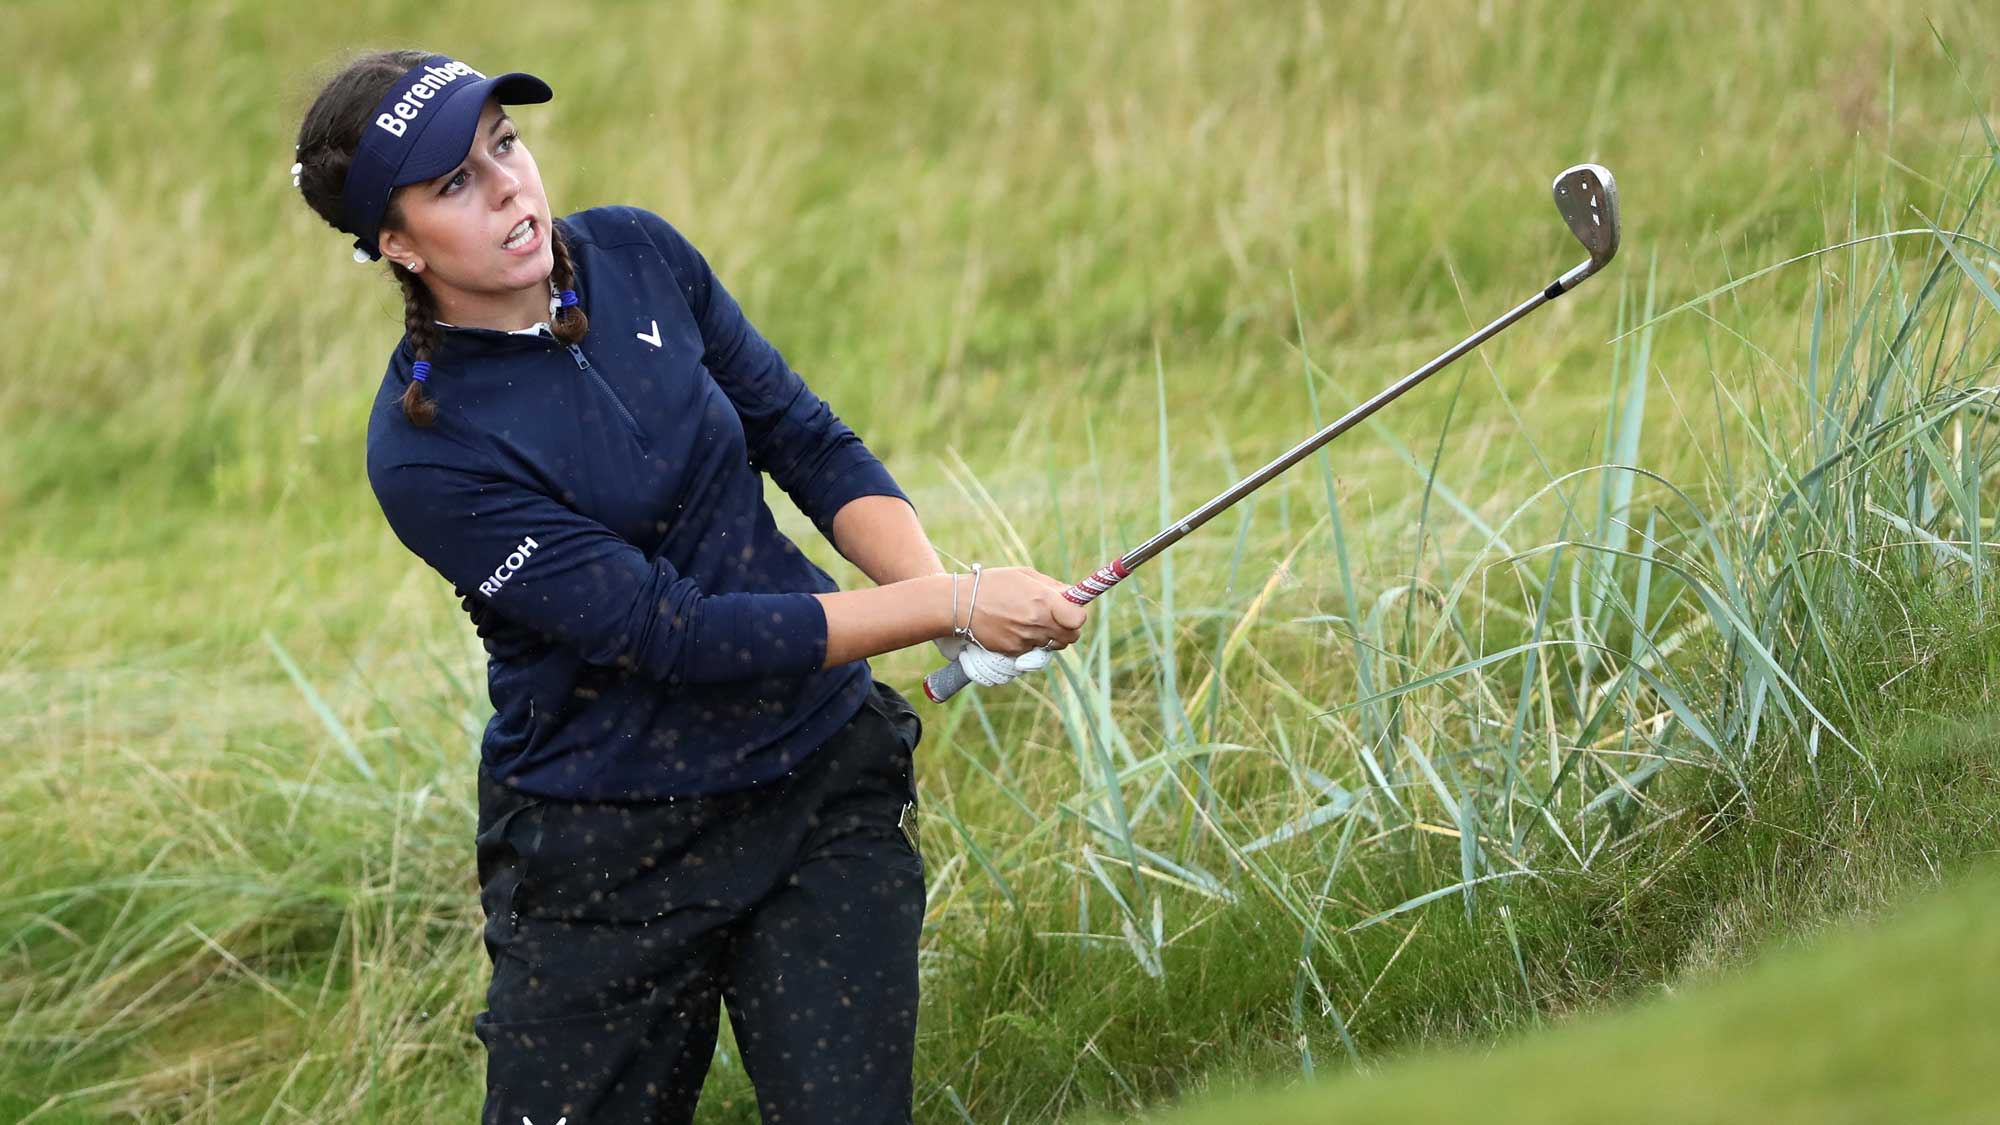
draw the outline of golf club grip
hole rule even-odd
[[[955,660],[942,665],[923,680],[924,695],[933,703],[943,703],[971,683],[970,678]]]
[[[1086,606],[1132,572],[1121,559],[1115,559],[1080,582],[1063,591],[1063,597],[1076,605]],[[943,703],[972,682],[958,662],[954,660],[938,668],[924,679],[923,687],[926,697],[933,703]]]

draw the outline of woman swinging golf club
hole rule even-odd
[[[766,1120],[880,1122],[910,1118],[924,868],[911,831],[919,718],[900,694],[872,678],[865,658],[934,639],[974,682],[996,687],[1077,638],[1087,611],[1061,597],[1065,584],[1026,567],[947,572],[892,476],[754,329],[700,254],[671,224],[641,208],[609,205],[555,218],[533,159],[502,106],[549,101],[550,87],[527,73],[489,77],[447,56],[403,50],[357,57],[322,87],[299,128],[294,179],[311,209],[352,238],[357,261],[386,258],[404,296],[405,324],[374,401],[367,439],[368,478],[394,534],[455,586],[486,647],[493,715],[483,734],[476,853],[492,982],[472,1028],[488,1050],[484,1121],[600,1124],[690,1119],[726,1007]],[[776,529],[760,489],[765,472],[876,587],[843,592]]]

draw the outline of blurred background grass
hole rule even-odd
[[[359,427],[368,392],[400,330],[394,288],[352,262],[288,187],[288,141],[317,79],[345,47],[427,44],[497,67],[540,67],[562,83],[557,101],[522,113],[557,208],[635,201],[682,224],[769,335],[910,483],[948,548],[969,551],[936,457],[954,446],[1002,492],[1022,526],[1146,527],[1151,435],[1115,422],[1150,414],[1152,351],[1160,347],[1188,497],[1227,482],[1216,445],[1249,462],[1294,436],[1306,401],[1296,371],[1288,277],[1295,277],[1319,361],[1356,397],[1436,351],[1563,268],[1576,255],[1547,216],[1546,180],[1565,163],[1597,158],[1627,185],[1628,258],[1607,289],[1657,255],[1672,293],[1826,242],[1858,176],[1864,215],[1920,194],[1970,142],[1968,105],[1914,6],[1634,4],[1615,14],[1562,13],[1534,4],[1012,6],[938,4],[563,8],[475,18],[437,8],[27,4],[19,9],[0,140],[10,153],[8,298],[22,325],[5,391],[7,509],[37,513],[9,541],[10,605],[34,608],[44,661],[185,643],[204,655],[239,651],[273,619],[359,643],[414,574],[376,525],[359,476]],[[1482,353],[1548,457],[1561,462],[1591,439],[1572,419],[1596,414],[1614,301],[1603,292],[1555,307]],[[1525,472],[1519,441],[1488,454],[1491,390],[1470,378],[1470,422],[1450,450],[1497,491]],[[1063,475],[1081,463],[1086,420],[1105,425],[1107,493],[1051,513],[1041,472],[1001,472],[1017,460]],[[1406,477],[1359,441],[1338,462],[1366,505],[1400,515]],[[1982,8],[1966,4],[1934,16],[1977,63]],[[1798,286],[1755,295],[1774,333],[1796,332]],[[1433,433],[1442,394],[1398,404],[1399,433]],[[130,565],[184,542],[209,566]],[[431,577],[416,574],[408,592],[435,611]],[[284,567],[256,547],[286,543]]]
[[[1988,165],[1996,20],[1981,4],[1474,3],[600,5],[498,11],[402,6],[14,4],[1,95],[0,292],[17,325],[0,394],[0,750],[5,1049],[20,1106],[194,1120],[363,1120],[467,1116],[484,1062],[468,1029],[485,981],[469,848],[483,658],[449,590],[387,533],[361,471],[365,408],[401,328],[396,292],[296,199],[287,141],[318,82],[348,49],[413,45],[549,78],[557,100],[517,115],[559,212],[615,201],[656,209],[692,237],[761,328],[899,476],[944,551],[1080,574],[1466,333],[1578,259],[1546,196],[1557,169],[1594,159],[1619,175],[1628,229],[1613,269],[1496,341],[1108,598],[1068,676],[928,712],[922,771],[933,882],[919,1094],[923,1119],[1027,1120],[1150,1106],[1220,1075],[1286,1074],[1415,1042],[1504,1031],[1736,957],[1772,932],[1871,904],[1973,850],[1986,799],[1806,769],[1810,722],[1774,742],[1733,805],[1698,779],[1615,822],[1574,814],[1573,870],[1444,899],[1316,949],[1313,942],[1456,880],[1481,832],[1446,815],[1334,820],[1258,880],[1232,850],[1369,781],[1358,759],[1376,712],[1325,713],[1533,633],[1538,575],[1489,565],[1480,530],[1521,509],[1507,544],[1520,551],[1573,533],[1561,504],[1528,500],[1555,475],[1627,452],[1729,525],[1817,418],[1815,310],[1873,350],[1876,313],[1911,303],[1922,270],[1885,288],[1876,271],[1937,255],[1927,235],[1772,274],[1607,347],[1640,319],[1764,266],[1859,234],[1992,219],[1970,186]],[[1845,737],[1984,699],[1992,669],[1984,617],[1955,571],[1860,620],[1846,680],[1808,682],[1811,698],[1884,705],[1838,713]],[[1849,883],[1808,862],[1794,881],[1742,882],[1833,808],[1882,856]],[[1450,654],[1422,641],[1446,627],[1392,598],[1472,577],[1482,650]],[[1940,305],[1933,370],[1974,382],[1989,370],[1971,269],[1965,305]],[[1437,804],[1471,817],[1486,748],[1442,719],[1411,728],[1447,762]],[[781,524],[845,585],[860,580],[774,492]],[[748,1121],[746,1086],[723,1059],[706,1117]],[[1640,732],[1661,762],[1694,741],[1677,715]],[[875,662],[906,693],[929,662],[916,651]],[[1977,496],[1988,478],[1978,439],[1952,450]],[[1749,806],[1778,827],[1715,840]],[[1103,817],[1129,800],[1138,829],[1111,832]],[[1315,878],[1362,852],[1350,887]],[[1108,802],[1097,751],[1129,789]],[[1557,693],[1522,688],[1534,724]],[[1691,643],[1696,675],[1728,655]],[[1762,794],[1820,785],[1794,806]],[[1560,757],[1556,717],[1533,731]]]

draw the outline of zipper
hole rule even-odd
[[[589,363],[578,345],[568,343],[567,348],[579,369],[587,373],[612,401],[635,437],[640,437],[643,443],[643,436],[634,418],[624,404],[601,374]]]

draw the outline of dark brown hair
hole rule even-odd
[[[306,203],[335,229],[341,229],[345,176],[370,114],[399,78],[434,52],[416,49],[361,54],[324,83],[300,124],[296,160],[300,163],[299,186]],[[405,330],[417,360],[429,360],[438,346],[437,307],[427,284],[401,264],[385,258],[404,295]],[[557,291],[574,288],[575,270],[565,238],[551,224],[552,284]],[[575,345],[587,333],[587,318],[579,305],[560,307],[550,325],[559,342]],[[406,417],[419,427],[433,424],[436,404],[423,394],[424,382],[412,379],[401,400]],[[398,228],[403,222],[393,193],[381,221],[382,228]]]

